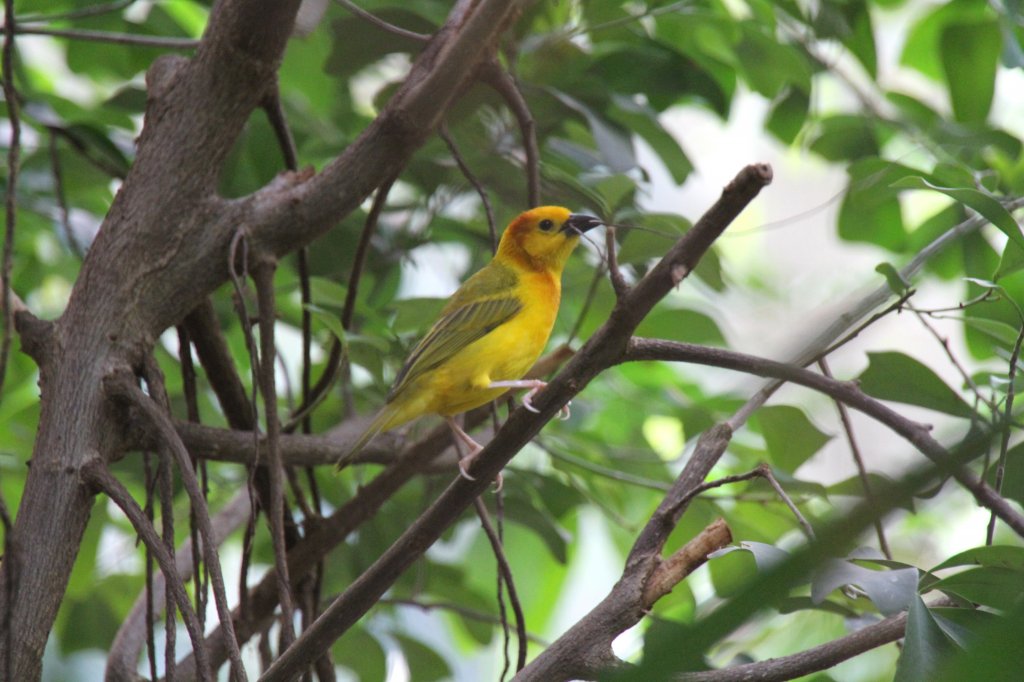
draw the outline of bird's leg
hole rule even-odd
[[[541,380],[531,379],[519,380],[495,381],[490,383],[489,387],[526,388],[530,389],[522,400],[523,406],[528,410],[535,413],[539,413],[539,410],[532,405],[532,398],[541,390],[547,386],[547,382]],[[559,417],[562,421],[569,419],[571,401],[561,407],[559,413]]]
[[[477,456],[484,448],[460,427],[455,417],[444,417],[456,440],[455,444],[459,457],[458,467],[460,471],[460,475],[468,480],[476,480],[473,476],[468,473],[468,469]],[[500,472],[495,480],[497,490],[501,490],[503,483],[503,478]],[[466,447],[467,451],[464,455],[460,444]]]

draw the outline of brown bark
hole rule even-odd
[[[179,322],[227,278],[228,246],[237,229],[245,229],[252,249],[265,256],[283,255],[309,242],[351,211],[376,187],[396,172],[438,124],[450,102],[468,84],[477,66],[492,55],[498,36],[523,3],[496,0],[458,3],[448,23],[426,47],[403,86],[380,117],[322,173],[286,175],[251,197],[228,202],[214,194],[221,165],[243,125],[271,85],[293,23],[298,0],[225,0],[214,7],[203,39],[192,58],[164,57],[155,62],[148,75],[149,99],[136,159],[82,267],[66,311],[54,325],[41,368],[42,400],[39,430],[19,512],[11,536],[19,556],[3,563],[3,580],[15,562],[21,566],[11,600],[0,593],[0,611],[8,611],[11,637],[0,636],[0,648],[10,646],[13,679],[30,680],[40,677],[42,651],[55,618],[94,499],[81,474],[84,468],[122,455],[124,416],[104,394],[103,379],[114,371],[138,369],[162,331]]]

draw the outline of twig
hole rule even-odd
[[[122,398],[140,410],[157,432],[177,462],[183,486],[192,504],[196,509],[206,562],[211,572],[211,583],[221,627],[228,633],[228,645],[229,657],[232,663],[232,679],[238,682],[247,680],[242,663],[226,598],[219,554],[214,539],[209,515],[194,473],[191,468],[188,452],[178,437],[168,416],[147,396],[140,389],[130,377],[118,373],[105,382],[114,396]],[[147,381],[151,389],[163,386],[157,375],[158,368],[153,368]]]
[[[398,176],[389,179],[379,187],[366,218],[354,258],[341,317],[342,328],[346,331],[350,330],[355,308],[359,284],[371,241],[391,188]],[[291,433],[304,418],[309,415],[326,395],[332,385],[342,360],[343,352],[343,342],[335,337],[332,343],[326,367],[311,392],[311,397],[296,409],[282,429],[283,433]]]
[[[617,246],[615,238],[615,228],[612,226],[605,226],[606,256],[607,266],[610,280],[617,299],[620,299],[629,293],[629,287],[619,267],[616,250]]]
[[[57,142],[57,138],[51,128],[49,138],[49,151],[54,193],[58,210],[58,220],[68,245],[72,252],[80,258],[83,256],[83,251],[74,234],[69,219],[69,211],[63,185],[63,176]]]
[[[630,343],[624,358],[626,361],[645,360],[662,360],[690,362],[736,370],[798,384],[821,392],[876,419],[903,437],[927,457],[941,466],[951,468],[951,473],[964,488],[971,492],[979,504],[991,510],[1017,533],[1024,538],[1024,516],[967,468],[954,463],[948,450],[931,436],[928,428],[904,417],[861,391],[857,385],[850,382],[839,382],[798,367],[722,349],[704,347],[671,341],[635,338]]]
[[[759,475],[765,479],[794,515],[803,529],[809,540],[815,540],[815,535],[813,528],[789,496],[784,490],[774,475],[770,468],[766,464],[762,463],[757,468]]]
[[[361,8],[349,0],[334,0],[337,4],[345,8],[355,15],[367,21],[377,27],[398,36],[419,42],[426,42],[430,40],[431,36],[427,34],[423,34],[402,28],[389,23],[381,19],[375,15]]]
[[[1009,361],[1007,381],[1007,392],[1004,410],[1004,422],[1001,429],[1000,449],[994,484],[995,491],[1001,495],[1005,473],[1013,413],[1013,404],[1015,400],[1015,388],[1014,383],[1018,369],[1018,361],[1024,337],[1024,325],[1023,323],[1013,348]],[[996,517],[994,511],[990,517],[986,532],[986,544],[991,545],[994,540]]]
[[[191,344],[187,329],[180,324],[177,328],[179,346],[178,353],[188,421],[192,423],[199,423],[199,417],[195,368],[192,361]],[[200,552],[193,552],[193,573],[196,577],[196,587],[195,592],[196,610],[200,617],[200,625],[205,630],[205,607],[207,595],[203,587]],[[201,461],[193,454],[192,459],[193,467],[201,471],[200,477],[204,483],[203,490],[204,499],[207,499],[205,461]],[[190,537],[193,544],[198,547],[200,542],[194,510],[190,509]]]
[[[17,187],[20,159],[20,126],[18,94],[13,81],[13,67],[15,16],[13,0],[4,0],[5,20],[2,53],[3,60],[2,73],[4,98],[7,106],[10,134],[7,161],[7,177],[5,197],[5,231],[0,276],[2,287],[0,294],[0,314],[2,318],[2,338],[0,342],[0,401],[4,395],[3,390],[14,325],[14,300],[11,283],[14,235],[16,227],[17,201]],[[4,530],[4,564],[0,574],[4,591],[4,603],[8,605],[3,614],[2,631],[6,640],[4,646],[4,679],[11,679],[12,659],[15,638],[12,629],[12,607],[15,589],[18,581],[19,557],[12,535],[13,524],[4,500],[0,493],[0,515]]]
[[[294,625],[294,608],[286,558],[286,550],[284,532],[284,501],[283,468],[279,449],[280,423],[277,410],[277,397],[275,373],[276,351],[274,339],[275,335],[275,304],[273,288],[274,264],[270,262],[261,262],[253,271],[258,301],[260,333],[259,376],[263,397],[267,436],[266,442],[269,453],[271,505],[267,512],[271,533],[282,613],[281,632],[281,648],[287,648],[295,638]]]
[[[154,528],[142,510],[121,483],[110,473],[105,464],[94,459],[94,463],[83,470],[83,475],[86,480],[109,497],[124,513],[148,549],[156,559],[166,579],[165,583],[168,587],[168,595],[181,612],[191,640],[199,677],[204,680],[213,679],[201,628],[173,558]],[[170,509],[164,509],[161,514],[167,516],[172,513]],[[173,651],[170,657],[173,664]]]
[[[208,297],[186,316],[184,323],[207,378],[228,424],[233,429],[252,432],[255,428],[252,405],[242,381],[238,374],[232,355],[219,324],[216,311]]]
[[[146,612],[145,616],[147,656],[151,672],[151,680],[158,680],[156,650],[155,625],[157,619],[156,602],[154,591],[154,559],[152,551],[146,545],[145,554],[145,568],[146,572],[145,591]],[[143,455],[145,491],[145,505],[144,510],[147,521],[152,525],[154,521],[154,507],[152,490],[155,485],[151,454],[147,451]],[[165,603],[167,598],[165,590],[162,596]],[[134,663],[137,657],[130,660]]]
[[[498,606],[503,638],[502,649],[502,668],[499,678],[499,682],[504,682],[506,675],[511,667],[510,650],[512,635],[508,620],[505,598],[505,583],[503,571],[498,570],[496,574],[496,599]],[[503,488],[495,491],[495,514],[497,519],[496,540],[503,547],[504,539],[505,497]],[[491,403],[491,414],[493,433],[497,432],[500,427],[496,401]],[[526,647],[524,635],[526,630],[524,617],[521,622],[523,627],[517,632],[520,651]],[[514,408],[510,401],[508,407],[509,411]]]
[[[385,597],[380,600],[379,604],[414,607],[424,611],[439,610],[446,610],[469,619],[500,626],[499,620],[489,613],[467,607],[461,604],[453,602],[427,602],[411,599]],[[547,646],[547,641],[535,635],[527,633],[527,641],[543,646]]]
[[[156,480],[159,493],[162,539],[170,561],[174,563],[175,541],[174,525],[173,478],[172,457],[167,446],[163,443],[158,450],[159,454],[157,476]],[[165,673],[170,679],[174,679],[176,666],[176,620],[175,605],[171,592],[165,592],[164,616],[165,632],[164,658],[165,662]],[[157,391],[150,386],[151,394]],[[166,404],[160,405],[166,409]]]
[[[17,212],[17,190],[20,166],[21,125],[19,96],[14,83],[14,70],[13,65],[16,27],[14,0],[4,0],[5,13],[4,36],[2,51],[2,86],[10,129],[7,158],[7,173],[5,197],[5,229],[0,277],[2,288],[0,295],[0,313],[2,317],[2,338],[0,342],[0,399],[2,399],[8,361],[14,328],[14,318],[11,277],[13,262],[13,251]],[[9,656],[12,647],[5,647]]]
[[[725,521],[719,518],[667,558],[659,562],[643,586],[641,602],[644,609],[650,609],[662,597],[667,594],[697,568],[706,562],[710,554],[732,543],[732,534]]]
[[[296,171],[298,162],[297,152],[293,136],[288,125],[281,101],[279,88],[276,83],[268,92],[261,105],[274,132],[281,150],[285,167],[289,171]]]
[[[144,644],[141,633],[145,622],[151,626],[155,618],[151,605],[153,597],[160,598],[166,588],[163,575],[159,574],[141,595],[137,597],[130,611],[121,624],[110,648],[107,658],[106,679],[127,679],[136,672],[138,659]],[[215,542],[219,545],[247,519],[249,504],[246,493],[242,491],[237,494],[217,512],[212,521]],[[194,539],[187,539],[175,552],[175,565],[182,582],[199,578],[194,572],[193,555],[201,551],[201,546],[195,544]],[[154,670],[150,678],[156,680],[157,676]]]
[[[13,522],[2,494],[0,492],[0,521],[4,530],[3,552],[3,563],[4,571],[0,573],[0,580],[3,584],[5,604],[12,603],[15,587],[18,581],[19,561],[18,551],[12,536]],[[11,609],[7,608],[2,615],[2,628],[3,634],[6,639],[4,651],[3,669],[4,673],[3,679],[11,679],[10,673],[12,669],[11,653],[13,648],[14,634],[11,628]]]
[[[516,670],[522,669],[526,664],[527,645],[525,616],[517,592],[512,572],[503,548],[502,543],[491,521],[485,504],[478,496],[473,502],[482,527],[489,541],[497,563],[500,575],[508,592],[509,600],[515,615],[517,635],[519,643]]]
[[[199,41],[194,39],[176,38],[160,36],[150,36],[79,29],[62,29],[28,26],[19,26],[15,32],[22,35],[44,35],[82,41],[168,49],[192,50],[199,46]]]
[[[489,61],[484,70],[483,77],[505,101],[519,125],[525,156],[525,166],[527,178],[527,200],[530,207],[541,205],[540,160],[535,121],[513,75],[507,71],[496,61]]]
[[[913,314],[939,344],[950,362],[960,375],[965,385],[970,388],[971,392],[994,413],[999,411],[993,401],[983,396],[980,389],[965,368],[956,357],[951,349],[948,337],[944,337],[925,319],[925,315],[920,310],[912,309]]]
[[[101,5],[95,5],[79,9],[50,14],[32,14],[19,17],[19,23],[33,22],[31,23],[48,22],[84,18],[115,12],[128,7],[137,0],[116,0],[116,1]]]
[[[580,333],[583,324],[592,304],[597,292],[598,287],[604,275],[602,268],[596,268],[579,313],[568,335],[565,343],[570,345]]]
[[[492,250],[492,254],[497,252],[498,240],[497,229],[492,207],[486,189],[472,171],[461,154],[454,140],[448,131],[447,124],[443,123],[437,133],[446,144],[452,156],[463,175],[475,189],[484,207],[487,220]]]
[[[718,670],[682,673],[673,678],[676,682],[781,682],[806,676],[816,672],[823,671],[870,650],[897,640],[905,635],[908,613],[902,612],[832,641],[792,655],[733,666]],[[929,608],[955,605],[951,600],[942,599],[930,604]]]
[[[833,401],[836,406],[849,447],[860,478],[865,497],[869,503],[873,503],[874,497],[865,464],[854,434],[853,426],[846,407],[841,401]],[[892,560],[893,556],[889,547],[881,519],[875,519],[874,524],[880,549],[888,560]],[[829,378],[834,378],[824,357],[817,361],[823,375]]]
[[[666,492],[671,489],[671,484],[665,482],[639,476],[595,463],[557,450],[546,444],[542,438],[534,443],[549,454],[552,458],[560,460],[612,480],[651,490]]]

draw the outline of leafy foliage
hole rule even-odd
[[[817,256],[802,243],[811,229],[835,232],[842,254],[870,254],[895,290],[916,289],[908,305],[944,339],[903,342],[918,325],[906,308],[829,356],[873,398],[926,409],[938,437],[954,452],[968,427],[993,437],[992,451],[967,465],[1011,500],[1024,504],[1024,444],[1020,432],[1018,354],[1024,321],[1024,241],[1019,224],[1024,188],[1024,131],[1001,110],[1024,69],[1024,37],[1014,5],[965,0],[939,4],[885,0],[803,3],[597,0],[532,4],[507,34],[499,61],[513,76],[536,126],[542,203],[565,204],[620,226],[615,242],[626,279],[634,283],[699,217],[704,205],[662,209],[666,185],[723,184],[692,130],[672,124],[679,115],[725,122],[750,106],[762,112],[763,142],[791,149],[798,163],[832,163],[847,179],[835,211],[811,226],[790,220],[782,247],[771,230],[757,230],[753,249],[727,240],[710,252],[680,291],[644,320],[636,333],[674,341],[764,351],[773,346],[727,313],[740,298],[791,299],[802,313],[850,280],[799,284],[765,275],[773,242],[810,265]],[[818,619],[840,632],[907,611],[903,652],[876,671],[847,662],[848,679],[998,679],[1020,659],[1006,634],[1021,631],[1022,542],[1001,525],[985,547],[973,500],[955,484],[920,486],[881,509],[897,563],[854,548],[877,541],[864,523],[809,572],[797,569],[727,627],[707,629],[703,647],[674,653],[672,643],[699,628],[715,604],[747,593],[767,573],[790,570],[801,527],[770,485],[756,479],[710,492],[692,504],[665,548],[671,553],[721,515],[739,543],[658,603],[627,658],[638,665],[613,679],[662,680],[688,667],[720,667],[734,660],[760,660],[820,644]],[[311,315],[312,377],[323,374],[335,338],[346,356],[341,382],[310,415],[316,435],[379,407],[401,362],[459,280],[489,260],[494,238],[474,182],[483,187],[498,228],[529,203],[523,133],[512,106],[493,87],[478,81],[451,108],[445,126],[470,180],[441,138],[432,138],[401,172],[372,237],[348,326],[341,323],[368,205],[343,219],[306,254],[311,297],[302,301],[298,259],[283,260],[277,272],[282,415],[300,401],[303,314]],[[575,402],[571,421],[550,424],[505,473],[505,492],[485,500],[504,520],[504,543],[530,633],[553,639],[601,597],[619,575],[623,558],[703,431],[734,414],[754,391],[715,371],[651,363],[622,365],[602,374]],[[60,316],[97,230],[132,164],[145,109],[143,75],[166,47],[26,34],[15,45],[22,134],[11,289],[41,318]],[[366,620],[332,646],[335,662],[362,680],[386,680],[393,659],[404,661],[412,680],[497,679],[503,645],[494,557],[475,517],[467,516],[399,580]],[[423,47],[424,41],[374,25],[326,1],[307,33],[293,36],[279,70],[280,97],[301,165],[323,168],[372,122]],[[789,390],[755,413],[714,470],[714,477],[743,473],[765,462],[816,530],[842,517],[850,500],[874,504],[906,477],[888,458],[919,462],[909,442],[873,441],[854,426],[870,470],[859,477],[847,463],[844,427],[826,400]],[[145,581],[142,553],[121,513],[101,502],[95,507],[54,633],[60,656],[107,649]],[[199,0],[134,4],[80,17],[81,2],[51,0],[41,15],[38,3],[14,2],[20,26],[199,40],[211,8]],[[450,480],[449,471],[415,478],[333,551],[319,578],[324,597],[344,590],[391,545]],[[10,355],[0,401],[0,493],[9,509],[19,508],[40,414],[38,369],[27,354]],[[603,275],[603,245],[596,239],[564,272],[562,307],[551,344],[577,347],[609,317],[616,300]],[[220,194],[242,198],[273,180],[285,167],[272,124],[257,111],[241,134],[220,175]],[[318,466],[288,504],[301,521],[340,508],[381,470],[373,463],[339,474]],[[404,31],[431,35],[443,24],[451,2],[368,0],[359,6]],[[247,392],[253,388],[246,337],[228,286],[211,299]],[[155,347],[176,416],[186,417],[178,337],[170,330]],[[209,506],[218,510],[247,482],[239,464],[209,461]],[[142,456],[134,452],[114,467],[117,477],[139,501],[148,495]],[[202,423],[227,424],[210,380],[200,370],[196,397]],[[174,492],[175,544],[190,537],[187,497]],[[251,554],[260,569],[274,564],[270,538],[261,524]],[[794,341],[817,334],[818,324],[802,314],[799,328],[776,330]],[[870,265],[856,275],[861,284],[883,284]],[[226,545],[239,553],[244,529],[238,528]],[[434,425],[423,423],[405,435],[410,443]],[[893,21],[895,9],[911,20],[908,29]],[[880,46],[899,45],[898,64]],[[956,605],[932,605],[939,592]]]

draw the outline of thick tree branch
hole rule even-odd
[[[18,589],[9,598],[0,593],[0,611],[10,609],[11,642],[0,638],[1,655],[11,652],[12,679],[34,679],[89,516],[93,493],[84,486],[78,472],[93,461],[118,457],[124,450],[118,410],[111,408],[101,382],[113,372],[141,366],[161,332],[180,321],[227,278],[227,257],[232,236],[240,224],[251,228],[256,253],[284,254],[325,232],[400,168],[436,127],[453,98],[471,81],[479,64],[493,56],[498,37],[526,1],[483,0],[458,2],[449,20],[416,61],[407,80],[378,119],[325,170],[307,183],[303,174],[289,176],[250,197],[227,202],[215,194],[224,161],[251,113],[271,86],[292,27],[299,0],[223,0],[215,4],[194,57],[163,56],[147,72],[148,104],[135,159],[83,264],[65,312],[54,326],[53,343],[63,351],[40,369],[43,395],[39,430],[19,512],[11,535],[31,573],[20,573]]]

